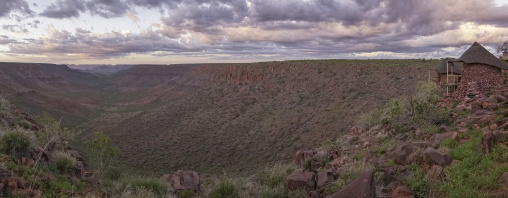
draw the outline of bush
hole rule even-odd
[[[227,179],[222,179],[219,183],[217,187],[212,190],[209,194],[208,198],[239,198],[239,192],[237,188],[233,182],[231,180]]]
[[[85,144],[87,147],[87,151],[85,155],[88,161],[93,163],[90,164],[93,170],[94,170],[100,175],[104,174],[105,171],[112,167],[112,165],[121,153],[119,148],[113,145],[110,138],[101,132],[95,132],[93,139],[85,142]]]
[[[65,142],[68,142],[74,139],[75,133],[74,131],[67,128],[62,128],[57,120],[52,117],[45,111],[42,115],[36,116],[37,121],[44,126],[43,130],[37,132],[38,143],[43,147],[47,145],[54,144],[56,149],[64,150]]]
[[[165,183],[156,179],[150,178],[131,178],[129,182],[125,184],[124,183],[125,189],[132,191],[135,194],[145,191],[149,191],[153,193],[159,197],[164,197],[167,193],[168,189],[168,185]]]
[[[261,171],[255,175],[255,181],[262,185],[265,185],[270,187],[273,188],[284,184],[284,182],[287,176],[292,173],[294,169],[292,165],[285,165],[277,164],[272,167]]]
[[[106,178],[112,180],[116,180],[120,179],[120,178],[122,175],[122,169],[115,166],[116,167],[111,167],[107,170],[105,171],[104,176]]]
[[[276,189],[270,188],[266,188],[261,191],[260,198],[280,198],[285,197],[284,192],[284,187],[280,186],[282,187],[274,188]],[[304,197],[303,195],[302,197]]]
[[[422,169],[419,167],[412,171],[413,174],[409,176],[406,180],[409,189],[414,193],[416,198],[425,198],[429,190],[429,188],[425,179],[424,176]]]
[[[345,167],[341,167],[340,174],[336,181],[327,188],[326,187],[325,194],[326,196],[331,195],[336,192],[340,190],[359,176],[365,169],[365,165],[360,163],[357,163],[353,164],[348,165],[350,166]]]
[[[383,107],[372,110],[365,118],[361,120],[361,125],[365,128],[369,128],[378,125],[390,125],[394,128],[396,132],[406,132],[412,129],[421,128],[431,133],[435,133],[438,129],[435,125],[446,124],[450,124],[451,120],[449,113],[449,109],[437,106],[438,96],[438,88],[436,84],[432,82],[423,81],[417,83],[414,94],[410,96],[393,98]]]
[[[19,122],[19,125],[25,129],[30,129],[32,128],[32,124],[28,121],[26,120],[21,120],[23,121]]]
[[[192,198],[196,196],[196,193],[194,191],[186,189],[187,190],[180,190],[176,192],[177,197],[180,198]]]
[[[21,129],[15,129],[17,130],[9,131],[5,132],[0,138],[0,151],[6,154],[11,154],[15,155],[20,154],[27,153],[31,147],[32,143],[32,139],[28,131],[25,131]]]
[[[65,172],[75,167],[77,162],[75,158],[69,153],[61,151],[55,151],[54,154],[56,166],[60,171]]]

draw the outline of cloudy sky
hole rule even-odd
[[[464,0],[456,1],[434,0],[43,0],[1,0],[0,15],[0,61],[71,63],[81,64],[88,63],[123,64],[151,63],[158,64],[207,62],[249,62],[273,60],[337,58],[440,58],[448,56],[457,57],[476,40],[495,53],[494,47],[508,40],[508,0]]]

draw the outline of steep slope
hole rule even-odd
[[[129,117],[119,123],[111,124],[103,124],[100,128],[114,139],[125,154],[126,163],[137,168],[155,170],[161,172],[185,168],[189,168],[209,172],[216,172],[224,169],[234,173],[250,172],[261,165],[280,160],[287,160],[298,149],[315,147],[327,140],[334,141],[341,134],[349,132],[350,127],[366,112],[393,97],[411,93],[413,85],[418,81],[428,79],[429,69],[439,62],[423,62],[419,60],[325,60],[323,61],[292,61],[261,63],[228,65],[203,65],[193,66],[190,75],[209,79],[210,83],[199,87],[164,106]]]
[[[65,119],[64,122],[76,120],[85,115],[98,108],[96,104],[100,98],[97,97],[99,91],[97,77],[93,75],[71,69],[65,65],[61,65],[38,63],[18,63],[0,62],[0,92],[13,101],[16,105],[32,114],[37,115],[44,111],[50,112],[57,117],[69,117],[69,119]]]

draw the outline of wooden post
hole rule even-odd
[[[449,96],[449,66],[447,61],[447,79],[446,84],[447,96]]]

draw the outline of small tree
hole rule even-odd
[[[503,44],[497,47],[497,51],[499,54],[500,52],[502,56],[508,56],[508,41],[505,41]]]
[[[101,174],[107,171],[108,169],[121,153],[120,149],[117,147],[112,145],[111,139],[107,136],[100,132],[95,132],[93,139],[85,142],[88,147],[87,155],[90,159],[90,162],[94,162],[92,166],[97,171],[101,173]]]

